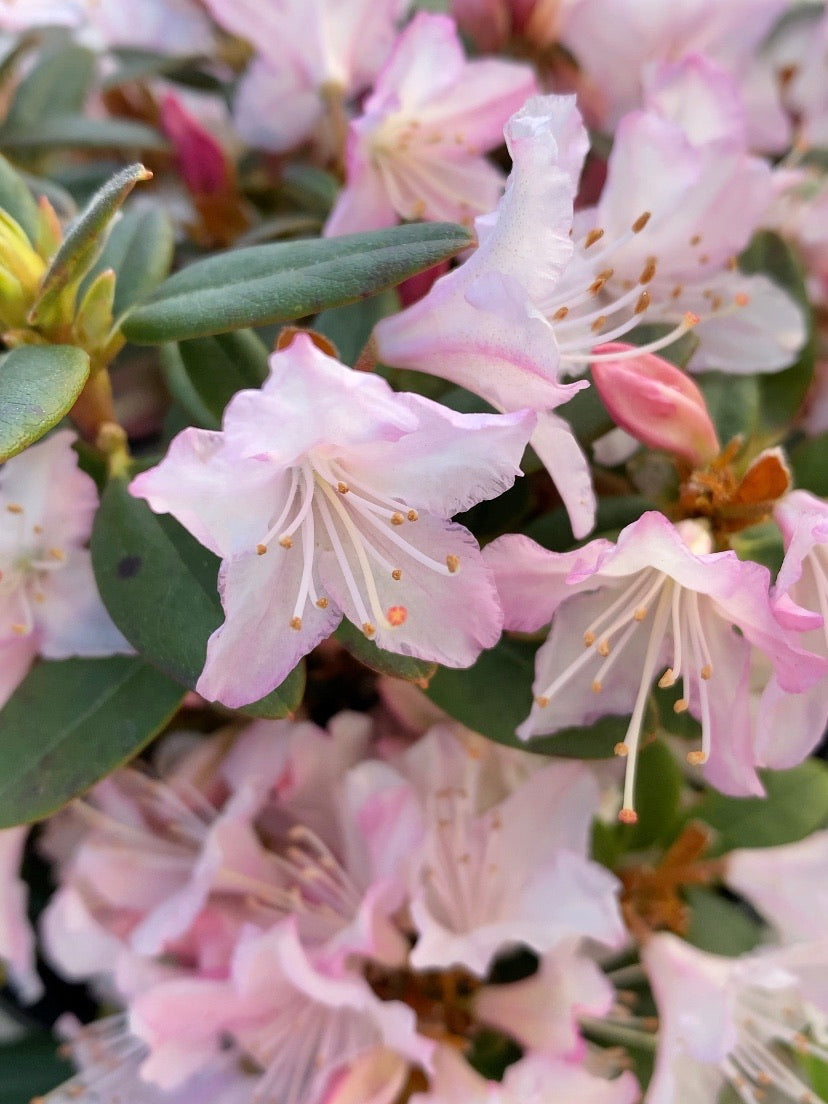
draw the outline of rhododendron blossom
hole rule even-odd
[[[616,544],[598,539],[582,549],[562,554],[550,553],[525,537],[505,536],[486,548],[486,559],[495,572],[509,628],[533,632],[551,620],[553,629],[538,653],[533,708],[518,733],[525,739],[585,722],[602,714],[632,712],[626,735],[616,752],[629,757],[621,818],[634,822],[635,769],[645,710],[655,677],[664,689],[681,683],[682,693],[674,707],[678,713],[689,709],[702,723],[702,747],[689,755],[715,786],[734,794],[761,793],[748,713],[748,673],[751,643],[767,655],[784,690],[797,693],[810,688],[826,671],[825,661],[804,649],[776,619],[769,598],[767,568],[738,559],[733,552],[713,553],[708,532],[697,522],[681,522],[676,528],[659,513],[649,512],[623,530]]]
[[[344,614],[369,637],[388,649],[457,666],[469,665],[483,648],[496,642],[501,619],[493,584],[468,531],[444,519],[511,485],[534,418],[528,411],[502,417],[455,414],[416,395],[397,395],[379,378],[351,371],[317,349],[309,336],[299,334],[291,347],[271,357],[271,375],[261,392],[241,391],[228,405],[221,434],[191,428],[179,436],[161,466],[135,478],[130,488],[158,511],[172,512],[202,543],[223,558],[219,585],[227,620],[210,638],[206,665],[196,688],[207,697],[238,706],[257,699],[281,683],[300,658],[335,629]],[[309,402],[315,417],[305,422]]]
[[[446,17],[419,13],[398,39],[390,58],[378,76],[362,116],[350,124],[346,182],[324,230],[328,236],[393,224],[397,218],[466,221],[493,208],[503,188],[503,176],[483,155],[503,142],[503,124],[536,89],[531,68],[506,61],[482,60],[467,62],[453,22]]]

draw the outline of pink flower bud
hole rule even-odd
[[[702,393],[694,382],[681,370],[654,354],[646,353],[635,355],[635,346],[619,343],[608,343],[593,350],[596,357],[591,366],[594,383],[605,406],[616,424],[650,447],[661,449],[687,460],[697,467],[707,464],[722,450]]]
[[[179,170],[187,188],[194,196],[218,194],[227,190],[231,180],[231,172],[226,154],[218,141],[193,115],[186,111],[179,99],[168,93],[161,105],[161,121],[164,132],[173,145]]]

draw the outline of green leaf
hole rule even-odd
[[[268,368],[268,351],[263,342],[251,330],[240,330],[235,332],[163,345],[161,351],[161,359],[167,384],[172,394],[193,418],[194,423],[205,428],[216,429],[220,427],[222,415],[227,403],[237,391],[247,388],[259,388],[266,377]]]
[[[74,659],[37,663],[0,712],[0,756],[4,765],[0,786],[0,828],[30,822],[48,816],[138,753],[172,719],[184,696],[181,688],[138,657],[115,656],[102,659]]]
[[[452,224],[431,223],[405,225],[364,234],[253,246],[216,255],[193,264],[166,280],[145,303],[136,307],[126,319],[122,330],[130,341],[149,344],[211,335],[245,327],[293,320],[317,313],[324,308],[341,305],[375,294],[447,258],[471,244],[470,232]]]
[[[390,652],[380,648],[368,638],[347,619],[343,619],[335,635],[347,651],[366,666],[380,673],[413,682],[430,679],[437,670],[437,664]]]
[[[59,1057],[57,1043],[51,1034],[45,1031],[38,1031],[16,1041],[0,1045],[0,1104],[29,1104],[33,1097],[45,1094],[73,1075],[73,1069],[70,1063]]]
[[[685,896],[690,909],[690,922],[686,937],[690,943],[709,953],[730,956],[735,956],[754,949],[762,940],[764,934],[763,927],[745,908],[710,889],[689,886],[685,891]]]
[[[615,744],[622,739],[627,727],[627,719],[618,717],[604,717],[589,728],[572,728],[526,742],[515,736],[516,727],[527,717],[531,708],[535,645],[504,637],[496,647],[482,654],[472,668],[462,670],[439,668],[426,691],[433,702],[469,728],[499,743],[539,754],[579,758],[604,758],[613,756]]]
[[[224,619],[216,587],[219,560],[168,515],[155,515],[145,502],[130,495],[125,481],[115,479],[107,486],[96,517],[91,544],[93,566],[101,596],[113,620],[137,651],[177,682],[193,688],[204,666],[208,638]],[[304,670],[300,665],[275,691],[243,710],[255,716],[282,717],[297,710],[304,690]]]
[[[37,240],[39,224],[38,208],[30,190],[20,175],[5,158],[0,155],[0,208],[12,216],[24,231],[33,245]]]
[[[646,848],[657,842],[669,842],[675,834],[674,830],[683,786],[683,773],[674,755],[663,741],[657,740],[643,747],[639,753],[636,775],[635,807],[639,821],[633,826],[618,825],[619,830],[626,836],[625,845],[628,850],[638,850]]]
[[[5,461],[36,441],[67,414],[80,394],[89,375],[90,363],[88,355],[82,350],[73,346],[53,345],[33,346],[16,348],[0,359],[0,462]]]
[[[126,198],[138,182],[149,179],[151,175],[143,165],[133,164],[115,175],[94,195],[85,209],[74,223],[54,257],[42,280],[40,294],[30,312],[29,319],[34,326],[47,318],[56,306],[63,292],[77,286],[90,269],[103,248],[105,235],[111,221]]]
[[[797,841],[828,824],[828,766],[818,760],[811,759],[791,770],[759,772],[768,794],[765,798],[735,798],[711,791],[689,811],[693,819],[701,819],[716,830],[715,850],[718,854],[742,847],[769,847]]]
[[[24,128],[12,128],[0,130],[0,147],[22,154],[47,148],[122,149],[133,151],[159,151],[167,149],[167,143],[160,133],[147,125],[123,119],[97,119],[78,114],[65,114],[44,117]]]
[[[323,217],[327,216],[337,197],[339,190],[339,184],[333,175],[315,166],[296,162],[286,165],[280,183],[280,190],[284,198],[292,201],[302,208]]]
[[[357,302],[322,311],[315,320],[313,327],[327,337],[337,348],[342,361],[352,367],[355,363],[360,353],[370,337],[377,322],[398,310],[400,305],[396,291],[388,290],[380,294]]]
[[[792,249],[779,235],[771,231],[759,231],[740,258],[740,269],[747,274],[765,273],[803,309],[809,328],[808,339],[794,364],[779,372],[763,373],[756,377],[761,428],[767,430],[786,428],[801,406],[813,378],[816,350],[811,311],[801,266]]]
[[[790,458],[796,486],[808,490],[817,495],[828,496],[828,464],[825,459],[828,455],[828,431],[818,436],[805,439],[791,451]]]
[[[60,49],[44,52],[18,87],[0,131],[0,147],[9,148],[7,133],[24,132],[29,128],[37,128],[44,119],[81,111],[92,84],[95,68],[95,55],[91,50],[75,45],[68,45]]]
[[[127,212],[115,223],[103,249],[85,281],[85,287],[100,273],[110,268],[114,270],[117,278],[113,314],[116,319],[132,304],[152,291],[168,274],[172,263],[174,246],[173,229],[168,213],[154,207]]]
[[[730,537],[731,546],[742,560],[753,560],[767,566],[775,579],[781,566],[784,556],[784,547],[781,533],[775,522],[767,521],[746,528]]]
[[[758,378],[754,376],[735,376],[720,372],[707,372],[695,378],[704,395],[708,409],[722,444],[726,443],[739,434],[749,437],[758,427],[760,418],[760,394]]]

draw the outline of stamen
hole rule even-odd
[[[649,221],[651,217],[651,212],[645,211],[636,219],[631,228],[633,232],[637,234],[642,231]]]
[[[6,505],[7,512],[18,515],[23,514],[24,510],[23,506],[19,504],[15,503],[10,503]]]
[[[285,505],[276,521],[257,545],[257,553],[260,555],[265,554],[259,550],[264,546],[265,552],[270,542],[282,529],[292,507],[300,476],[300,471],[299,467],[293,467],[290,474],[290,484]],[[289,544],[282,547],[290,547]]]
[[[397,568],[391,571],[391,575],[392,579],[399,582],[402,577],[402,569]]]
[[[446,565],[450,573],[453,574],[458,572],[460,565],[460,561],[459,557],[453,554],[446,555]]]
[[[351,488],[346,483],[342,481],[338,481],[337,485],[337,489],[339,493],[343,494],[347,494]]]
[[[601,239],[604,235],[604,230],[600,228],[592,228],[586,236],[583,245],[583,249],[587,250]]]
[[[402,514],[398,512],[394,512],[391,517],[391,523],[396,526],[401,526],[404,522],[404,518]]]
[[[295,616],[290,619],[290,627],[298,632],[302,627],[302,621],[301,617]]]
[[[580,363],[587,364],[610,360],[614,361],[637,358],[643,354],[657,351],[673,343],[699,323],[701,318],[696,314],[688,311],[684,315],[681,323],[662,337],[644,345],[638,346],[628,350],[604,354],[591,353],[581,354],[562,352],[560,359],[568,363]],[[609,342],[627,331],[631,327],[627,323],[618,330],[602,335],[602,343]]]

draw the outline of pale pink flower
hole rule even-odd
[[[50,660],[76,656],[101,656],[132,651],[112,622],[99,598],[86,545],[99,499],[93,479],[80,470],[72,445],[74,434],[62,429],[6,462],[0,471],[0,509],[5,517],[0,534],[0,705],[8,699],[38,654]]]
[[[528,410],[506,416],[460,415],[414,394],[395,394],[379,376],[355,372],[320,352],[307,335],[299,335],[288,349],[272,354],[270,376],[261,391],[238,392],[226,409],[221,433],[190,428],[177,436],[161,465],[134,478],[130,490],[158,512],[170,512],[203,544],[222,557],[219,585],[226,621],[209,639],[206,664],[195,688],[206,697],[236,707],[257,699],[279,685],[306,652],[331,634],[344,615],[383,648],[456,667],[468,666],[497,639],[502,620],[494,588],[471,533],[445,519],[510,487],[535,418]]]
[[[486,1081],[458,1055],[447,1048],[441,1048],[435,1062],[436,1072],[430,1093],[413,1095],[410,1104],[548,1104],[552,1101],[564,1101],[568,1104],[636,1104],[640,1097],[639,1086],[634,1076],[627,1071],[612,1081],[592,1074],[582,1064],[531,1054],[508,1067],[501,1082]]]
[[[448,17],[420,12],[399,37],[364,106],[364,113],[351,123],[347,147],[346,182],[324,229],[329,237],[393,224],[400,218],[465,222],[492,209],[503,190],[504,175],[483,156],[502,143],[504,122],[537,88],[531,67],[493,58],[467,62],[454,23]]]
[[[485,557],[494,570],[505,611],[507,628],[533,632],[552,620],[552,630],[536,656],[535,700],[529,716],[517,732],[525,739],[592,721],[603,714],[632,712],[625,738],[616,751],[628,756],[621,820],[634,821],[635,766],[646,706],[657,674],[661,687],[683,684],[676,711],[688,710],[702,722],[702,749],[689,754],[690,761],[704,764],[707,780],[729,794],[762,794],[755,766],[762,761],[751,739],[748,677],[752,644],[768,657],[784,690],[799,692],[814,684],[826,669],[825,660],[802,649],[792,633],[780,626],[770,602],[768,569],[754,562],[739,560],[734,552],[713,553],[710,535],[700,523],[686,521],[674,526],[660,513],[648,512],[621,532],[616,544],[601,539],[565,554],[551,553],[524,536],[504,536],[487,547]]]
[[[828,831],[821,831],[794,843],[775,847],[740,849],[732,851],[725,857],[724,879],[727,885],[743,897],[773,926],[775,934],[785,943],[817,939],[823,936],[828,915]]]
[[[774,587],[777,615],[784,624],[801,631],[803,645],[824,658],[828,658],[828,503],[805,491],[797,490],[786,495],[775,507],[774,516],[781,530],[786,548],[786,554]],[[791,767],[808,755],[824,736],[828,715],[828,690],[825,679],[797,694],[786,693],[777,674],[772,674],[759,701],[757,720],[757,749],[764,764],[779,769]],[[802,610],[811,611],[803,619]]]
[[[693,370],[715,369],[737,373],[778,370],[791,363],[808,335],[802,309],[765,275],[744,276],[735,269],[735,259],[761,224],[773,198],[772,177],[768,163],[748,154],[742,106],[733,80],[705,57],[690,54],[679,63],[661,66],[654,75],[645,100],[645,109],[626,114],[618,125],[600,200],[594,209],[578,212],[577,226],[600,236],[600,245],[584,252],[565,272],[557,293],[568,314],[561,328],[587,342],[591,333],[610,341],[615,335],[602,333],[624,301],[633,299],[641,320],[674,326],[693,315],[699,345],[690,362]],[[580,292],[589,277],[600,289],[588,309],[581,305]],[[639,210],[650,213],[645,229],[630,235],[628,225]]]
[[[786,948],[755,952],[731,959],[702,952],[669,933],[654,935],[643,948],[642,959],[649,976],[659,1014],[659,1044],[654,1072],[644,1104],[710,1104],[728,1084],[740,1102],[753,1104],[775,1089],[779,1100],[818,1104],[818,1096],[809,1089],[793,1056],[809,1053],[824,1061],[828,1005],[828,943],[824,938]]]
[[[740,98],[748,114],[751,145],[759,150],[780,151],[789,143],[790,129],[771,70],[757,58],[757,49],[788,5],[786,0],[690,0],[679,5],[666,5],[657,0],[574,0],[564,7],[560,39],[573,53],[595,87],[595,95],[602,108],[603,127],[612,130],[624,114],[640,106],[659,63],[679,62],[691,53],[702,54],[714,61],[738,83]]]
[[[663,449],[687,460],[697,467],[706,465],[720,452],[721,448],[702,393],[694,382],[682,371],[656,355],[643,353],[633,357],[614,360],[611,354],[636,352],[635,347],[619,343],[612,343],[595,349],[598,358],[592,366],[593,380],[604,405],[617,425],[651,448]]]
[[[35,940],[27,917],[28,887],[19,874],[23,851],[28,833],[28,826],[21,826],[0,831],[0,962],[7,973],[9,981],[24,1002],[31,1003],[42,995],[43,987],[35,967]]]
[[[575,249],[571,236],[574,196],[589,141],[572,97],[535,97],[508,122],[504,135],[514,164],[503,197],[494,212],[475,221],[480,246],[462,266],[439,279],[425,297],[407,309],[380,322],[375,331],[378,354],[385,363],[435,374],[479,394],[499,410],[516,410],[528,405],[538,412],[538,423],[531,443],[548,468],[567,506],[576,536],[584,536],[592,526],[595,504],[588,464],[568,427],[553,411],[586,384],[559,382],[558,374],[572,350],[547,320],[557,308],[546,309]]]
[[[241,81],[234,107],[236,122],[241,136],[253,146],[279,151],[288,149],[312,135],[326,111],[325,97],[339,97],[347,100],[366,90],[387,58],[395,39],[396,25],[408,6],[408,0],[271,0],[264,6],[255,0],[205,0],[206,7],[223,28],[248,40],[258,52]]]
[[[497,760],[478,752],[475,743],[449,727],[436,727],[397,761],[398,773],[385,765],[366,763],[352,771],[349,784],[368,794],[361,815],[362,823],[372,822],[375,836],[381,841],[393,825],[410,823],[406,838],[417,841],[408,854],[409,908],[417,939],[409,961],[417,971],[461,965],[482,978],[497,955],[515,944],[524,944],[543,954],[571,937],[588,936],[615,947],[626,938],[617,905],[618,883],[608,872],[587,860],[590,827],[599,799],[598,788],[587,767],[573,763],[553,763],[534,772],[496,801],[483,800],[498,775]],[[537,832],[538,819],[543,819],[544,832]],[[421,842],[416,840],[419,821]]]

